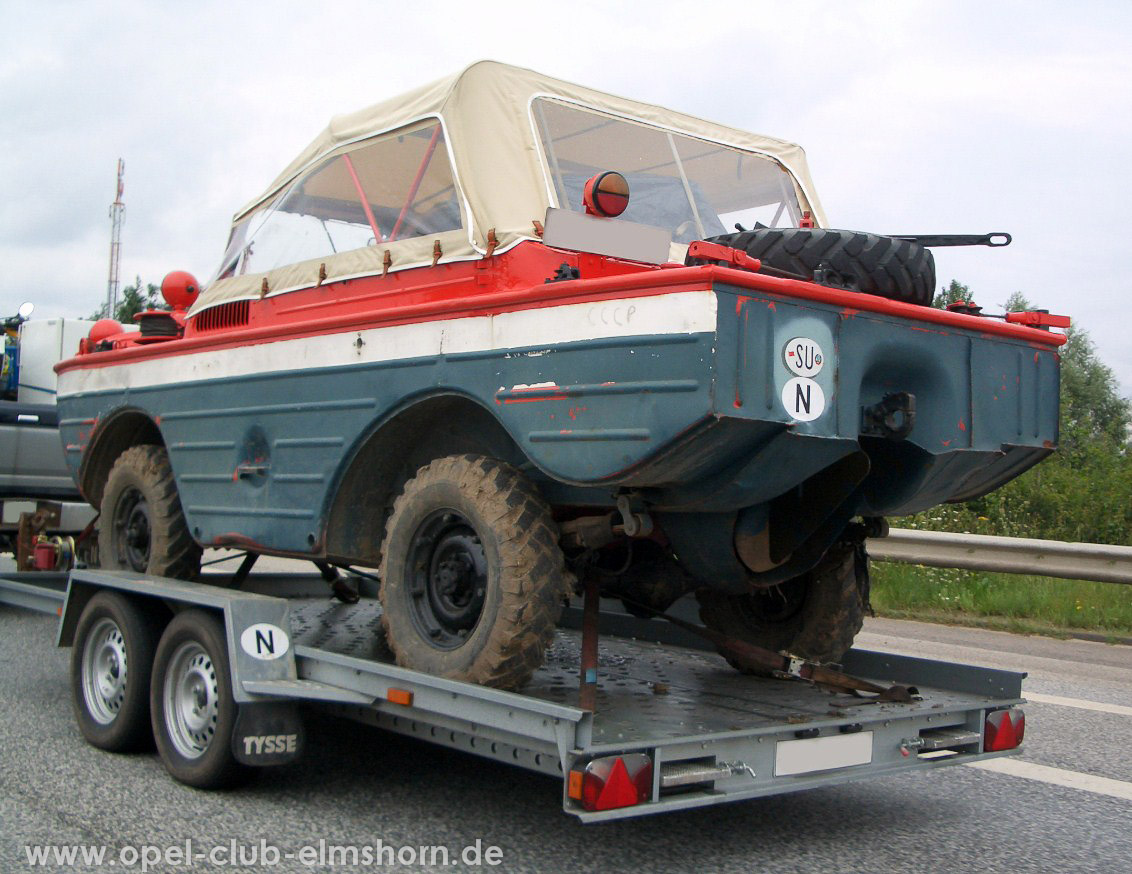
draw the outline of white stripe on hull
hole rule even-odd
[[[452,354],[546,346],[548,351],[556,345],[592,339],[673,334],[714,333],[717,325],[717,301],[714,291],[697,291],[547,307],[488,316],[459,318],[335,333],[163,357],[110,366],[72,369],[59,375],[59,398],[82,393],[177,384],[209,380]]]

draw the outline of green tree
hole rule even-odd
[[[947,287],[941,289],[933,298],[932,306],[936,308],[945,309],[951,304],[961,302],[968,304],[972,303],[972,294],[968,286],[960,283],[953,278]]]
[[[1087,451],[1097,449],[1107,452],[1123,452],[1127,447],[1129,425],[1132,418],[1129,399],[1120,397],[1117,380],[1112,370],[1099,359],[1095,346],[1085,331],[1079,328],[1069,328],[1067,342],[1061,351],[1061,448],[1068,454],[1078,456]]]
[[[135,315],[140,312],[153,309],[167,309],[160,293],[160,287],[152,283],[146,284],[143,291],[142,280],[137,276],[134,283],[122,288],[118,303],[113,318],[124,324],[133,324]],[[107,304],[103,303],[90,317],[93,321],[107,317]]]
[[[1034,310],[1035,308],[1021,291],[1013,292],[1003,305],[1004,312],[1025,312]]]
[[[914,527],[1087,542],[1132,544],[1132,454],[1129,443],[1129,426],[1132,421],[1132,404],[1120,395],[1114,372],[1100,360],[1087,331],[1072,327],[1061,351],[1060,435],[1058,452],[992,494],[963,504],[947,505],[917,515],[909,521]],[[1008,312],[1036,309],[1022,292],[1014,292],[1003,306]],[[954,281],[943,293],[961,300],[968,287]]]

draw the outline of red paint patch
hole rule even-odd
[[[944,440],[946,441],[941,441],[943,446],[945,447],[949,447],[952,441],[950,440]]]
[[[541,402],[547,401],[567,399],[568,397],[563,388],[556,385],[515,389],[509,391],[496,392],[496,400],[499,404],[499,395],[505,395],[501,402],[505,404]]]
[[[963,420],[961,419],[958,423],[958,427],[960,431],[966,431],[966,426]]]

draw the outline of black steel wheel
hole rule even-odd
[[[441,649],[456,649],[464,643],[482,616],[488,582],[488,565],[482,542],[469,521],[459,513],[449,509],[440,509],[429,515],[419,526],[411,542],[409,567],[412,617],[416,630],[431,640],[434,646]]]
[[[863,545],[842,542],[834,545],[813,570],[778,585],[743,595],[734,595],[706,589],[697,592],[701,620],[706,626],[743,642],[819,662],[835,662],[848,650],[863,624],[869,589],[868,562]]]
[[[104,490],[99,521],[99,563],[102,568],[118,569],[184,579],[194,579],[199,573],[201,549],[191,537],[182,509],[166,450],[161,446],[145,445],[130,448],[123,452],[112,467]]]
[[[382,625],[389,645],[401,665],[445,677],[503,688],[517,688],[527,681],[542,662],[565,596],[571,588],[550,510],[524,475],[505,463],[471,454],[441,458],[418,470],[397,499],[387,525],[381,572]]]

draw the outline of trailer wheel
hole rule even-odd
[[[731,595],[706,589],[699,590],[700,617],[706,626],[744,642],[820,662],[836,662],[851,646],[862,626],[868,597],[868,563],[863,546],[847,543],[833,545],[814,570],[776,586],[745,595]]]
[[[556,529],[548,507],[527,478],[507,464],[478,455],[443,457],[419,469],[396,500],[387,528],[381,572],[382,623],[390,647],[400,665],[446,677],[501,688],[516,688],[524,684],[543,662],[564,598],[570,588]]]
[[[827,269],[827,283],[850,288],[868,294],[924,306],[931,306],[935,285],[935,268],[933,255],[929,249],[915,242],[869,233],[820,228],[759,228],[749,231],[712,237],[709,241],[735,248],[761,260],[765,265],[809,277],[821,268]],[[688,263],[704,263],[701,259]]]
[[[94,595],[84,609],[77,624],[71,656],[72,704],[80,731],[91,745],[104,750],[122,752],[144,748],[151,742],[149,699],[150,680],[158,631],[157,623],[134,602],[117,592],[103,591]]]
[[[231,744],[238,710],[232,695],[230,668],[224,633],[220,619],[202,610],[190,609],[176,615],[166,628],[157,647],[150,690],[150,703],[153,733],[159,754],[168,773],[177,781],[199,788],[218,788],[231,785],[246,775],[248,770],[235,760]]]
[[[168,455],[162,446],[140,445],[125,450],[114,463],[105,486],[99,520],[99,562],[101,567],[192,580],[199,574],[201,549],[193,540],[183,513]]]

